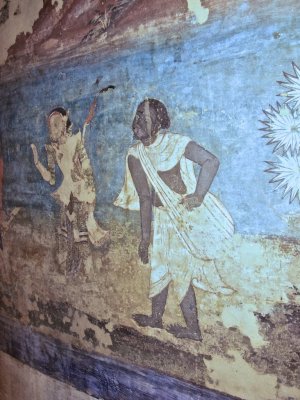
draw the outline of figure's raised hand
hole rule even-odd
[[[37,149],[35,145],[36,144],[31,144],[31,148],[33,153],[34,162],[36,166],[37,165],[39,161],[39,159]]]
[[[140,245],[139,243],[138,253],[141,260],[143,264],[147,264],[149,261],[148,248],[149,250],[149,242],[147,241],[141,240]]]
[[[198,207],[202,204],[203,200],[203,197],[195,194],[193,194],[195,193],[184,196],[180,202],[180,204],[183,204],[188,211],[190,211],[194,208]]]

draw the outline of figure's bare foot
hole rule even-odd
[[[149,326],[154,328],[158,328],[162,329],[163,327],[162,323],[162,319],[158,319],[152,316],[149,316],[141,314],[135,314],[134,313],[133,318],[137,323],[140,326],[144,327]]]
[[[175,337],[180,338],[185,338],[198,341],[202,341],[202,337],[200,329],[199,329],[196,331],[194,331],[188,328],[189,327],[184,327],[177,324],[173,324],[173,325],[168,326],[167,331],[175,336]]]

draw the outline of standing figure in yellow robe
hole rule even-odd
[[[35,144],[30,145],[33,152],[34,162],[43,179],[51,185],[55,185],[55,165],[57,164],[63,175],[63,180],[59,187],[52,195],[61,206],[60,219],[60,225],[58,229],[59,238],[64,238],[67,245],[67,252],[58,252],[60,271],[64,272],[62,266],[66,261],[66,271],[73,274],[80,272],[84,268],[83,261],[87,256],[84,252],[84,246],[79,245],[90,242],[93,246],[100,247],[107,243],[109,234],[99,226],[94,217],[94,213],[96,198],[94,181],[92,168],[84,144],[84,139],[86,127],[93,116],[95,105],[95,101],[91,108],[90,113],[83,126],[83,132],[72,133],[72,126],[67,111],[61,107],[53,109],[48,116],[48,123],[50,143],[45,146],[47,154],[48,164],[47,168],[40,162]],[[58,242],[63,246],[63,240]]]

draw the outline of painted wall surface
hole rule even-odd
[[[21,74],[4,68],[1,86],[1,136],[4,167],[4,213],[2,225],[1,278],[0,311],[37,330],[82,348],[155,369],[245,399],[300,399],[300,291],[299,134],[300,52],[300,7],[297,0],[265,1],[236,0],[223,3],[218,1],[188,1],[175,18],[160,20],[161,25],[144,22],[126,33],[120,46],[108,48],[107,36],[102,37],[99,51],[85,49],[68,55],[48,46],[51,63],[46,64],[42,56]],[[178,271],[170,285],[162,324],[141,322],[134,314],[151,314],[151,301],[148,296],[154,257],[152,249],[150,263],[141,261],[137,251],[141,237],[139,213],[113,205],[123,186],[127,153],[133,142],[132,122],[138,106],[143,99],[159,99],[167,108],[171,123],[170,131],[189,137],[217,157],[221,164],[209,190],[223,203],[218,206],[227,219],[214,235],[202,260],[196,257],[203,273],[197,283],[192,275],[202,339],[196,335],[168,328],[172,323],[185,327],[184,314],[177,290],[189,270],[189,259],[181,258],[186,250],[180,234],[185,228],[171,231],[169,245],[163,245]],[[58,106],[68,110],[73,133],[46,152],[45,145],[49,144],[49,112]],[[39,162],[47,169],[47,156],[55,154],[56,164],[48,183]],[[231,217],[236,233],[222,236],[224,226],[231,226]],[[84,137],[76,134],[90,115]],[[153,233],[151,247],[163,240]],[[226,249],[221,257],[216,254],[224,241]],[[158,274],[163,270],[165,259],[161,256]],[[95,98],[97,103],[94,113],[89,112]],[[276,175],[283,185],[276,190]],[[34,158],[32,143],[35,149],[39,158]],[[291,189],[283,199],[284,188]],[[281,164],[291,157],[291,163]]]

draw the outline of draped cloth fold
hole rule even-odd
[[[217,264],[230,253],[231,241],[234,231],[234,226],[231,216],[221,202],[212,193],[207,193],[201,206],[189,211],[180,203],[182,195],[176,193],[169,188],[158,175],[157,170],[170,169],[179,161],[182,178],[186,185],[188,193],[194,193],[196,182],[192,163],[183,156],[186,146],[190,139],[186,137],[167,133],[157,138],[158,145],[145,147],[141,142],[129,153],[139,159],[150,184],[160,199],[163,207],[154,207],[153,240],[150,257],[151,273],[150,298],[155,296],[172,281],[179,301],[182,300],[191,282],[197,287],[203,290],[218,293],[231,294],[233,290],[227,286],[217,269]],[[127,175],[125,185],[132,185],[131,177]],[[134,197],[127,193],[127,204],[128,198],[132,201]],[[119,205],[120,196],[114,204]],[[124,193],[120,195],[124,201],[125,197]]]

